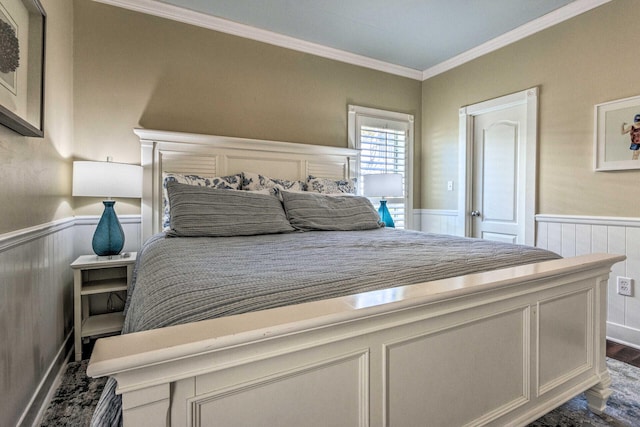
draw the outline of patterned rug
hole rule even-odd
[[[607,362],[612,379],[612,385],[613,393],[609,399],[605,412],[599,416],[592,413],[588,410],[585,398],[582,394],[532,423],[527,427],[635,427],[640,426],[640,369],[619,361],[608,358]],[[88,426],[94,409],[106,380],[88,378],[85,373],[88,359],[81,362],[72,362],[68,364],[67,369],[59,387],[44,415],[41,426],[53,427],[64,426]]]
[[[599,415],[590,412],[583,394],[580,395],[530,424],[529,427],[606,427],[610,426],[621,427],[640,427],[640,368],[607,357],[607,364],[611,375],[613,392],[608,401],[607,406],[603,414]]]
[[[106,378],[102,378],[94,379],[86,376],[86,369],[88,364],[88,360],[84,360],[80,362],[72,362],[68,363],[65,373],[56,392],[43,416],[43,420],[41,426],[53,427],[64,426],[69,426],[80,427],[89,425],[95,407],[102,392]]]

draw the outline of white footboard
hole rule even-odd
[[[588,255],[344,297],[103,339],[96,343],[88,369],[89,376],[115,376],[123,401],[125,426],[155,425],[190,426],[398,426],[524,425],[585,390],[591,410],[602,411],[610,394],[605,359],[606,289],[610,266],[625,257],[610,255]]]

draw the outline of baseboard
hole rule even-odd
[[[56,390],[59,385],[67,363],[73,353],[73,331],[72,329],[63,342],[53,361],[50,365],[45,375],[39,384],[27,407],[18,421],[17,426],[24,427],[39,426],[43,415]]]
[[[607,339],[626,346],[638,349],[640,350],[640,330],[635,329],[627,326],[614,323],[610,322],[607,322]]]

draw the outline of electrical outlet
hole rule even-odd
[[[618,276],[617,279],[617,290],[618,294],[626,296],[632,296],[633,286],[633,279],[625,277]]]
[[[447,184],[447,190],[449,191],[453,191],[454,183],[453,181],[448,181]]]

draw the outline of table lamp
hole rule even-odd
[[[379,174],[363,175],[363,195],[367,197],[382,197],[378,211],[382,222],[388,227],[394,228],[395,226],[392,218],[387,206],[387,200],[383,199],[386,197],[403,197],[403,178],[401,174],[393,173],[383,173]]]
[[[124,232],[115,212],[114,207],[115,202],[111,197],[132,198],[140,198],[142,194],[142,167],[135,165],[116,163],[107,158],[107,162],[91,161],[73,161],[73,196],[106,197],[103,203],[105,208],[97,226],[92,241],[92,247],[97,256],[107,256],[118,255],[124,247]]]

